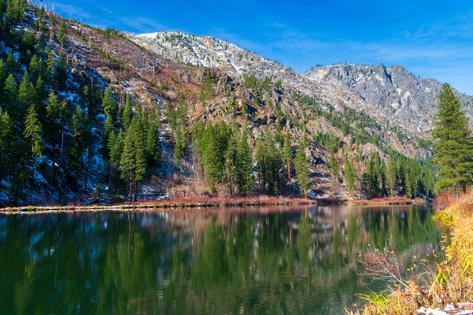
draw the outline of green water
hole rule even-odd
[[[358,294],[385,288],[386,284],[372,282],[360,273],[359,254],[366,250],[369,244],[381,248],[388,245],[395,249],[406,264],[411,256],[430,252],[439,247],[439,234],[431,218],[431,211],[424,208],[350,209],[346,206],[328,206],[296,210],[279,209],[275,212],[268,209],[249,210],[178,211],[171,213],[98,213],[0,217],[0,314],[343,314],[344,308],[360,302]]]

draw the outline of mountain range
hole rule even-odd
[[[25,45],[14,37],[30,31],[32,38],[43,41],[49,52],[45,59],[43,48],[36,53],[48,64],[58,60],[67,73],[63,82],[52,82],[47,88],[67,103],[72,113],[76,107],[89,116],[89,142],[80,159],[80,170],[72,174],[66,165],[69,161],[61,155],[70,148],[62,146],[59,160],[56,146],[45,142],[43,155],[28,166],[28,179],[23,189],[25,197],[15,203],[37,203],[73,201],[103,201],[110,197],[91,198],[109,185],[110,166],[104,155],[104,137],[107,111],[101,103],[105,90],[110,91],[120,114],[125,110],[127,96],[132,100],[134,113],[159,108],[163,114],[161,120],[160,143],[162,155],[159,167],[148,170],[140,188],[140,197],[145,198],[158,195],[202,194],[210,192],[191,141],[193,126],[200,122],[207,124],[220,122],[246,129],[254,161],[258,140],[274,135],[277,150],[282,146],[281,134],[290,138],[290,153],[293,158],[303,139],[308,145],[307,152],[311,190],[318,199],[345,200],[349,197],[343,166],[346,161],[352,161],[357,177],[361,180],[373,153],[386,162],[393,156],[399,156],[424,165],[431,155],[431,137],[432,121],[436,111],[437,97],[443,83],[430,79],[419,78],[400,66],[341,64],[315,67],[305,73],[299,73],[281,64],[222,40],[206,36],[198,36],[177,32],[163,32],[147,34],[125,34],[111,29],[103,30],[57,16],[34,7],[26,11],[25,19],[1,42],[1,57],[9,62]],[[185,131],[188,143],[182,161],[176,161],[174,152],[178,141],[169,113],[185,108],[188,124]],[[8,175],[0,181],[0,203],[9,204],[13,202],[11,192],[16,175]],[[468,117],[473,119],[473,98],[456,91]],[[26,52],[12,69],[18,83],[27,64],[21,64],[26,59]],[[293,174],[289,173],[287,194],[298,192]],[[74,139],[70,124],[65,130],[65,139]],[[219,193],[226,194],[225,187],[220,187]],[[358,187],[357,192],[361,197],[362,189]]]
[[[320,97],[324,101],[338,107],[346,106],[366,113],[385,123],[390,123],[422,137],[428,137],[436,107],[438,94],[442,86],[441,82],[431,79],[420,78],[409,72],[401,66],[388,67],[381,65],[340,64],[327,66],[317,66],[304,73],[300,74],[280,64],[243,49],[231,43],[208,36],[197,36],[176,32],[163,32],[129,36],[136,43],[164,57],[179,63],[208,68],[218,68],[235,76],[254,75],[259,78],[271,77],[282,81],[288,87],[306,94]],[[456,91],[464,106],[464,110],[469,117],[473,117],[473,97],[461,93]]]

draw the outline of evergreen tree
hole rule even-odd
[[[199,98],[200,98],[201,103],[205,103],[206,101],[214,96],[213,83],[212,78],[210,72],[207,72],[204,78],[204,81],[201,89]]]
[[[302,142],[301,142],[297,151],[294,163],[296,175],[296,179],[299,186],[304,196],[306,196],[308,191],[311,186],[311,181],[309,175],[309,169],[308,162],[306,154],[307,147],[307,143],[304,138]]]
[[[56,81],[55,83],[56,77],[56,69],[57,71],[56,61],[54,53],[52,49],[51,48],[48,52],[47,59],[47,80],[48,78],[50,83],[51,82],[53,86],[56,86]]]
[[[31,105],[28,110],[28,112],[25,121],[25,125],[24,136],[31,144],[31,153],[33,158],[39,156],[41,156],[42,152],[42,135],[41,137],[42,129],[41,124],[37,113],[33,105]]]
[[[45,100],[48,95],[47,93],[46,84],[42,77],[39,77],[36,82],[35,89],[35,93],[37,100],[38,104],[40,104]]]
[[[3,98],[3,104],[6,108],[10,115],[15,114],[15,116],[11,118],[17,119],[19,116],[17,112],[16,103],[18,91],[17,92],[18,88],[16,80],[12,74],[10,74],[7,78],[4,85]]]
[[[0,94],[1,96],[4,88],[4,86],[5,80],[8,74],[6,68],[5,64],[2,58],[0,58]]]
[[[134,119],[127,133],[126,131],[120,163],[120,170],[122,179],[128,183],[128,192],[130,200],[136,201],[138,193],[138,184],[143,178],[146,172],[145,150],[143,140],[143,132],[140,120],[138,119]]]
[[[292,168],[292,150],[289,135],[285,135],[283,145],[283,160],[287,170],[287,178],[289,179],[291,178]]]
[[[148,125],[146,137],[146,153],[148,164],[151,168],[159,166],[161,158],[160,130],[160,114],[159,110],[152,110],[148,116]]]
[[[86,118],[79,107],[77,107],[71,121],[72,133],[71,145],[69,153],[69,168],[77,178],[78,177],[82,169],[84,161],[84,156],[88,146],[89,135],[88,130],[88,126]]]
[[[344,174],[345,180],[349,194],[352,195],[353,192],[355,188],[357,176],[352,164],[350,161],[348,156],[346,154],[344,161]]]
[[[126,131],[127,129],[131,123],[133,116],[132,106],[131,101],[129,96],[127,94],[126,98],[124,112],[123,110],[122,123],[122,124]]]
[[[30,61],[28,68],[29,71],[31,76],[32,81],[36,81],[42,73],[41,69],[41,65],[40,61],[37,56],[38,55],[33,55],[33,56]]]
[[[48,97],[48,100],[46,109],[46,113],[48,121],[50,128],[47,128],[46,132],[49,134],[49,140],[53,145],[57,145],[59,142],[59,137],[58,128],[60,128],[59,124],[60,108],[59,103],[55,94],[51,92]]]
[[[266,190],[267,176],[267,170],[266,165],[267,167],[266,156],[266,148],[261,138],[257,139],[256,147],[255,151],[256,150],[255,154],[256,160],[256,165],[257,177],[259,185],[260,190]]]
[[[64,20],[61,20],[61,22],[58,28],[58,40],[62,47],[64,45],[65,37],[66,39],[67,30],[66,25]]]
[[[18,104],[22,107],[18,110],[22,111],[22,108],[26,108],[30,105],[31,105],[33,100],[32,97],[31,93],[29,80],[27,71],[25,71],[21,82],[18,91],[18,96],[17,98]]]
[[[334,179],[338,179],[339,171],[339,165],[338,161],[335,156],[335,153],[333,148],[331,148],[330,151],[330,170],[332,175]]]
[[[215,125],[209,125],[204,132],[202,143],[203,149],[203,162],[205,178],[211,189],[215,194],[217,184],[222,183],[224,176],[224,172],[225,154],[227,146],[227,142],[229,135],[228,128],[223,122]]]
[[[231,135],[229,139],[225,154],[225,179],[228,185],[230,193],[233,196],[235,192],[235,188],[237,179],[236,180],[237,164],[237,140],[234,135]]]
[[[103,138],[104,147],[108,147],[105,145],[109,143],[110,135],[115,132],[115,124],[116,112],[117,108],[115,101],[114,101],[108,88],[104,92],[102,103],[102,107],[106,116],[105,124],[104,129],[104,140]],[[104,150],[104,156],[107,160],[109,157],[109,153],[108,148]]]
[[[240,194],[245,195],[249,193],[253,187],[252,165],[252,161],[251,152],[248,142],[248,135],[246,129],[244,129],[238,142],[237,147],[237,160],[236,177],[236,181]]]
[[[13,123],[9,116],[7,112],[3,111],[0,107],[0,160],[3,161],[0,165],[0,178],[4,176],[7,172],[11,161],[10,158],[12,150],[11,149],[11,142],[14,130]]]
[[[387,168],[387,189],[389,196],[396,196],[397,194],[397,177],[396,175],[397,171],[396,161],[392,158],[394,157],[390,157]]]
[[[186,148],[185,137],[185,132],[183,127],[180,126],[176,128],[175,135],[175,142],[173,155],[176,167],[179,168],[181,167],[181,161],[183,157]]]
[[[280,151],[276,148],[274,140],[268,130],[266,133],[265,149],[264,151],[266,155],[265,160],[266,165],[265,166],[266,171],[267,187],[266,189],[268,194],[275,195],[281,192],[283,188],[283,183],[281,171],[283,168],[283,163]]]
[[[473,172],[473,149],[471,136],[466,115],[462,111],[461,104],[448,84],[444,84],[441,92],[439,96],[438,110],[434,119],[434,128],[432,132],[434,140],[434,161],[439,170],[439,179],[436,185],[436,191],[451,189],[458,193],[466,190],[467,186],[471,185],[473,180],[472,176]]]
[[[113,167],[118,168],[120,160],[120,157],[121,153],[117,144],[118,137],[114,131],[110,134],[108,141],[107,146],[110,153],[109,162],[110,166]]]

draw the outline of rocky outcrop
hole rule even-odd
[[[320,83],[322,82],[338,86],[342,89],[348,89],[365,102],[367,106],[372,106],[387,114],[395,120],[397,124],[422,135],[430,131],[437,102],[437,97],[442,85],[439,81],[420,78],[410,73],[401,66],[390,67],[346,64],[316,67],[307,72],[306,76],[315,82]],[[473,97],[456,92],[464,106],[465,111],[469,117],[473,117]]]
[[[422,137],[429,137],[433,118],[436,110],[437,96],[443,84],[435,80],[419,78],[410,73],[400,66],[390,67],[343,64],[339,65],[316,67],[304,74],[299,74],[276,62],[269,60],[235,45],[212,37],[204,37],[175,32],[163,32],[139,35],[129,35],[131,39],[138,44],[164,57],[176,62],[199,67],[218,68],[236,77],[251,75],[261,78],[269,77],[280,81],[288,89],[316,97],[323,103],[329,104],[337,110],[341,110],[346,107],[366,113],[382,124],[402,129],[414,135]],[[465,111],[469,117],[473,117],[473,97],[457,93],[465,107]]]

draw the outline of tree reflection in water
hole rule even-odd
[[[343,308],[357,302],[357,294],[381,288],[383,284],[371,283],[359,275],[361,269],[357,257],[371,245],[381,249],[387,246],[396,250],[406,265],[413,251],[428,253],[439,247],[439,233],[431,218],[431,210],[424,208],[352,209],[346,206],[328,206],[307,209],[268,211],[264,209],[241,210],[179,211],[171,213],[83,214],[0,217],[0,314],[269,314],[308,314],[343,313]]]

